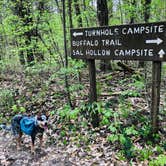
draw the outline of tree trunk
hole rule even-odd
[[[61,20],[63,23],[63,19],[61,14],[62,12],[62,11],[60,7],[59,2],[58,0],[55,0],[57,7],[59,13],[60,13]]]
[[[3,20],[1,19],[3,19],[1,15],[0,17],[0,22],[2,30],[2,34],[4,34],[0,37],[1,39],[1,43],[0,44],[2,49],[1,53],[3,54],[0,55],[2,59],[4,57],[1,55],[7,55],[8,53],[8,49],[7,49],[9,45],[8,40],[8,36],[6,34],[5,28],[3,22]]]
[[[108,13],[107,0],[97,0],[97,14],[99,25],[99,26],[103,26],[108,25]]]
[[[78,0],[74,0],[75,14],[76,12],[77,19],[78,27],[83,27],[83,24],[81,14],[79,3],[79,1]]]
[[[148,23],[149,22],[150,14],[150,8],[151,0],[145,0],[145,4],[144,15],[144,19],[145,23]]]
[[[23,51],[19,51],[19,56],[18,54],[19,58],[20,64],[24,66],[26,62],[25,61],[24,52]]]
[[[64,47],[65,61],[65,65],[66,71],[68,68],[68,60],[67,51],[67,47],[66,32],[66,19],[65,4],[65,0],[62,0],[63,10],[63,28],[64,42]],[[65,86],[67,95],[68,103],[72,109],[73,106],[72,105],[70,93],[69,88],[68,77],[66,73],[65,74]]]
[[[39,38],[39,34],[38,25],[39,25],[41,21],[39,20],[41,19],[43,14],[45,10],[45,0],[42,0],[38,2],[37,9],[39,12],[39,16],[38,14],[35,30],[33,31],[33,35],[35,39],[34,53],[38,62],[43,61],[44,61],[44,55],[40,50],[39,45],[38,47]]]
[[[68,10],[69,20],[69,24],[70,28],[73,28],[72,15],[72,0],[68,0]]]
[[[87,11],[86,3],[85,0],[83,0],[83,10],[86,11]],[[89,27],[88,19],[87,16],[85,16],[86,24],[87,27]]]
[[[99,26],[107,26],[108,24],[108,13],[107,0],[97,0],[97,19],[98,17]],[[101,72],[102,71],[106,71],[110,69],[112,69],[110,63],[110,61],[106,60],[101,60],[100,65]]]
[[[134,24],[135,22],[136,16],[135,12],[136,14],[136,9],[135,11],[136,7],[136,0],[132,0],[131,3],[131,12],[130,10],[131,14],[130,12],[131,15],[130,20],[130,24]]]
[[[33,49],[31,47],[31,39],[32,35],[31,32],[27,32],[26,34],[25,32],[25,44],[27,48],[26,47],[27,58],[27,62],[29,66],[32,66],[34,64],[34,60]]]
[[[31,16],[30,2],[28,0],[24,0],[24,2],[21,0],[12,0],[13,4],[14,4],[13,13],[19,17],[22,22],[22,26],[27,28],[26,29],[31,26],[32,26],[33,22],[32,15]],[[25,43],[19,43],[20,48],[21,47],[25,47],[27,56],[27,63],[30,65],[32,65],[34,61],[34,57],[33,52],[31,45],[31,43],[32,39],[31,39],[33,35],[31,34],[33,34],[31,28],[28,28],[30,30],[28,30],[24,32],[23,31],[21,36],[20,34],[20,38],[24,38],[25,39]],[[22,51],[19,51],[19,55],[21,56],[22,55]],[[21,61],[19,62],[22,64],[24,64]],[[23,60],[22,57],[21,59]]]
[[[151,0],[145,0],[145,2],[142,2],[142,4],[144,7],[144,19],[145,23],[148,23],[149,22],[150,14],[150,8]],[[143,68],[145,65],[146,64],[142,61],[139,62],[139,67]]]
[[[29,8],[28,3],[25,3],[26,6],[24,7],[25,9],[26,10],[22,12],[26,12],[24,13],[24,17],[23,22],[24,20],[24,26],[28,26],[30,30],[28,30],[28,31],[24,33],[25,41],[26,50],[27,54],[27,62],[29,66],[30,64],[30,66],[34,64],[34,58],[33,51],[33,47],[31,46],[33,34],[33,29],[32,31],[31,27],[33,23],[33,19],[31,13],[30,6]]]

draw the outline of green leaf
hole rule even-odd
[[[116,126],[115,128],[113,125],[111,125],[108,127],[110,131],[114,133],[117,132]]]
[[[110,143],[115,143],[113,142],[118,141],[118,135],[113,134],[107,137],[108,141],[112,142]]]

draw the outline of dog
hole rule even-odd
[[[17,145],[17,149],[20,149],[21,144],[21,140],[23,133],[27,135],[31,136],[31,153],[35,153],[35,147],[34,149],[35,141],[36,137],[38,136],[40,140],[40,146],[44,145],[43,144],[43,135],[44,131],[48,126],[48,116],[44,115],[30,116],[19,114],[13,117],[11,121],[11,128],[12,132],[16,139]]]

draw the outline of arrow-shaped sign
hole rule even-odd
[[[146,44],[157,44],[158,45],[162,43],[164,41],[162,39],[158,38],[156,39],[146,40]]]
[[[162,48],[158,53],[160,58],[164,58],[163,57],[165,54],[164,50]]]
[[[73,35],[74,37],[79,36],[83,36],[83,32],[74,32]]]

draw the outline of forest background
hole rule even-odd
[[[156,164],[166,164],[166,157],[165,153],[166,147],[165,135],[166,129],[166,99],[165,88],[166,64],[162,63],[161,97],[159,117],[160,122],[159,133],[151,135],[150,117],[151,91],[152,79],[151,81],[152,67],[152,62],[125,61],[121,61],[119,66],[117,61],[96,61],[97,75],[97,92],[99,101],[92,104],[88,103],[89,97],[89,87],[88,68],[86,61],[70,59],[70,28],[92,27],[127,24],[155,22],[166,21],[166,0],[160,0],[68,0],[64,1],[58,0],[1,0],[0,3],[0,106],[0,123],[8,122],[15,113],[28,113],[49,112],[54,125],[51,127],[52,133],[59,132],[59,141],[62,140],[63,145],[69,146],[70,142],[77,143],[77,147],[93,144],[98,136],[99,142],[103,142],[103,151],[108,151],[110,144],[114,145],[112,151],[115,152],[114,162],[129,162]],[[55,134],[49,135],[48,144],[55,142]],[[101,157],[103,154],[98,146],[94,151]],[[98,122],[94,124],[94,115],[98,117]],[[94,149],[87,148],[84,152],[89,154],[89,151]],[[90,157],[86,160],[92,161]],[[78,157],[85,159],[85,156]]]

